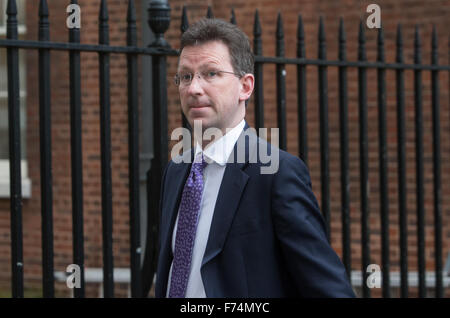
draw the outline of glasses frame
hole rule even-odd
[[[194,80],[195,75],[197,75],[201,78],[203,78],[204,77],[200,74],[203,72],[198,72],[199,71],[192,73],[193,72],[189,73],[192,75],[190,80],[188,84],[184,85],[183,86],[183,87],[187,87],[191,85],[193,78]],[[229,71],[217,70],[213,70],[218,73],[222,73],[231,74],[237,76],[239,79],[245,76],[234,72]],[[174,81],[175,85],[179,87],[181,86],[181,82],[179,74],[177,72],[174,77]],[[210,71],[209,69],[208,72]]]

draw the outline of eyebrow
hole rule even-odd
[[[219,67],[219,64],[214,62],[208,62],[204,64],[203,64],[198,68],[201,70],[203,70],[209,68],[214,68]],[[179,66],[178,71],[191,71],[193,70],[189,67],[185,65],[184,65],[180,67]]]

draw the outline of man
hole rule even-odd
[[[199,122],[203,130],[218,129],[224,136],[213,140],[197,140],[195,149],[183,154],[184,159],[193,159],[193,164],[174,160],[167,165],[163,178],[160,206],[161,217],[158,265],[155,292],[157,297],[355,297],[340,259],[327,242],[324,223],[311,187],[308,170],[300,159],[269,144],[254,135],[249,142],[241,142],[249,129],[245,121],[246,103],[254,88],[253,59],[248,37],[236,26],[218,19],[203,19],[190,27],[182,36],[181,52],[175,81],[179,88],[182,110],[192,127]],[[261,173],[263,164],[258,155],[260,148],[269,149],[269,154],[277,153],[278,169],[273,173]],[[243,160],[235,160],[238,148],[238,144],[245,144]]]

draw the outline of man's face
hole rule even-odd
[[[201,120],[203,130],[212,127],[219,128],[224,134],[227,128],[233,128],[245,117],[245,100],[249,98],[253,89],[254,76],[249,73],[240,78],[236,75],[224,72],[234,72],[232,65],[228,47],[222,41],[212,41],[200,45],[184,47],[180,56],[178,68],[178,74],[194,74],[191,83],[186,85],[180,84],[179,89],[182,110],[192,127],[194,127],[194,120]],[[214,76],[210,78],[204,78],[206,74],[213,74]]]

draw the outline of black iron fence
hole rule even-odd
[[[103,292],[105,297],[114,297],[112,238],[112,203],[109,54],[126,54],[128,64],[129,182],[131,297],[144,297],[151,287],[156,267],[158,220],[158,198],[163,169],[168,160],[167,67],[166,60],[168,56],[177,56],[178,52],[170,47],[164,37],[170,23],[170,7],[166,1],[154,0],[149,2],[149,24],[155,35],[155,41],[146,48],[137,47],[137,33],[134,0],[129,1],[127,24],[127,46],[109,46],[109,34],[107,0],[102,0],[99,18],[99,45],[80,44],[80,29],[72,28],[69,32],[69,43],[50,42],[47,0],[40,0],[39,17],[39,41],[18,40],[16,0],[8,0],[7,13],[7,39],[0,41],[0,48],[7,49],[11,227],[12,297],[23,297],[22,208],[20,150],[19,66],[18,55],[20,49],[34,49],[39,51],[39,110],[40,136],[43,293],[44,297],[54,297],[52,182],[51,161],[51,111],[50,54],[51,50],[68,51],[70,58],[70,104],[73,240],[73,262],[81,268],[81,287],[74,289],[74,297],[85,297],[83,231],[81,95],[80,54],[84,52],[96,52],[99,56],[100,86],[103,265]],[[308,164],[307,123],[307,66],[317,66],[320,128],[321,207],[327,224],[327,234],[330,239],[330,175],[329,160],[327,68],[338,67],[339,83],[340,161],[342,213],[342,258],[350,279],[352,274],[350,219],[347,68],[358,69],[359,141],[362,278],[362,297],[370,297],[367,267],[371,264],[368,184],[368,142],[367,69],[376,69],[378,82],[380,213],[381,220],[383,297],[390,297],[390,259],[387,138],[386,117],[386,70],[396,70],[397,111],[400,254],[400,284],[402,297],[408,297],[407,226],[404,74],[406,70],[414,70],[416,171],[417,185],[417,232],[419,297],[426,297],[424,181],[422,95],[422,72],[431,72],[433,155],[435,297],[442,297],[444,293],[442,228],[443,224],[441,182],[440,113],[438,72],[450,71],[450,65],[438,65],[437,34],[433,28],[431,64],[422,64],[419,30],[416,26],[414,49],[414,64],[404,64],[402,30],[398,27],[396,63],[385,63],[384,37],[382,27],[378,33],[378,56],[376,62],[368,62],[366,56],[364,26],[360,23],[357,61],[348,61],[346,57],[346,37],[342,18],[339,29],[339,60],[327,60],[324,22],[319,20],[318,59],[306,59],[304,30],[301,15],[298,20],[297,58],[285,58],[283,24],[281,14],[278,15],[276,35],[276,57],[267,57],[262,54],[262,32],[257,10],[254,19],[255,87],[255,129],[264,128],[264,106],[263,67],[267,64],[276,64],[276,86],[277,122],[281,149],[287,149],[286,104],[286,65],[297,65],[298,139],[299,156]],[[141,254],[139,204],[138,80],[137,58],[143,55],[152,56],[153,78],[153,114],[154,157],[147,175],[148,219],[145,254]],[[187,9],[183,8],[181,33],[188,28]],[[213,18],[213,13],[209,7],[206,17]],[[231,22],[237,24],[232,10]],[[188,126],[184,116],[183,125]],[[144,266],[140,265],[144,256]]]

